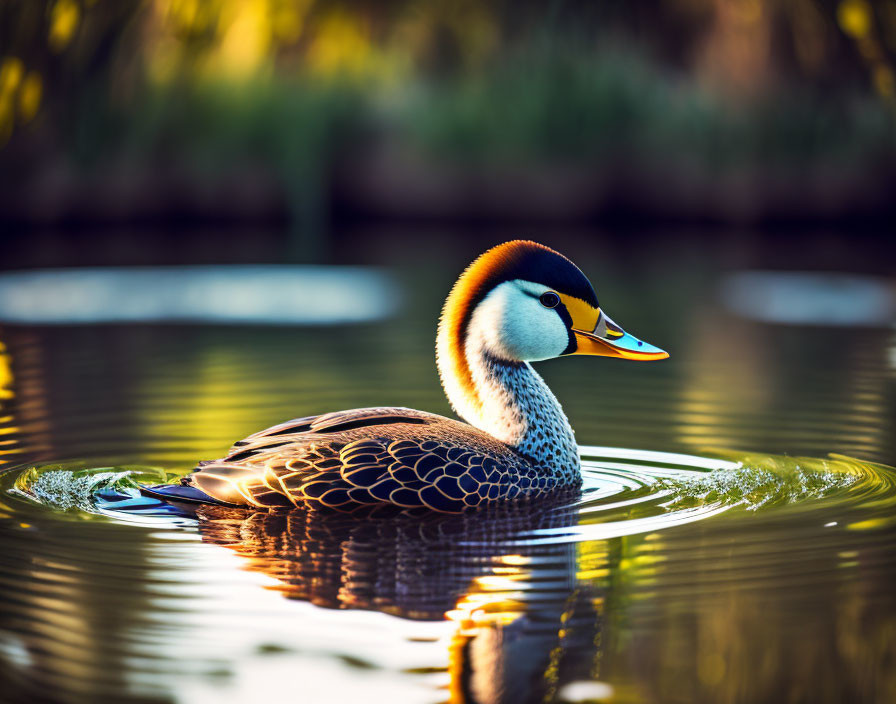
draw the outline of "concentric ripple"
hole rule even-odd
[[[280,420],[338,408],[398,404],[448,413],[431,361],[432,306],[421,304],[420,319],[408,325],[281,329],[159,327],[4,328],[0,348],[0,696],[4,702],[232,702],[261,701],[543,702],[569,699],[580,689],[617,702],[891,702],[896,691],[896,473],[887,466],[827,453],[833,451],[893,463],[893,331],[855,329],[831,342],[831,330],[764,327],[675,302],[674,310],[693,312],[656,337],[683,341],[668,365],[585,365],[586,360],[564,360],[543,369],[582,439],[669,452],[582,446],[584,486],[580,496],[463,514],[371,520],[299,510],[271,513],[205,507],[188,516],[153,510],[130,499],[136,483],[172,481],[200,459],[219,456],[234,440]],[[706,447],[764,448],[819,458],[710,450]]]
[[[19,538],[0,560],[0,583],[7,591],[0,632],[0,657],[22,698],[49,691],[55,701],[121,700],[125,690],[138,700],[237,701],[289,692],[297,675],[343,698],[399,695],[405,701],[431,701],[433,691],[475,679],[500,687],[508,698],[521,681],[547,699],[565,683],[606,678],[624,685],[627,669],[613,669],[610,645],[627,638],[645,658],[663,641],[689,634],[667,621],[672,612],[745,620],[739,631],[756,630],[746,643],[779,647],[764,634],[751,602],[718,598],[745,587],[775,609],[785,602],[794,614],[806,600],[818,609],[842,608],[824,601],[854,563],[862,567],[866,594],[889,594],[893,549],[888,537],[896,501],[896,474],[889,468],[843,457],[817,459],[723,453],[702,456],[583,446],[584,488],[578,498],[494,507],[459,515],[393,516],[379,520],[296,509],[276,513],[203,506],[188,516],[139,504],[137,483],[174,480],[175,468],[81,461],[33,464],[0,473],[0,522]],[[854,657],[887,657],[888,641],[877,639]],[[750,650],[727,666],[746,667],[758,656]],[[785,639],[777,656],[801,652]],[[832,549],[836,564],[818,561]],[[332,609],[353,609],[354,615],[339,615]]]
[[[576,519],[567,525],[504,536],[509,540],[568,541],[597,540],[654,531],[709,518],[737,506],[750,511],[795,504],[811,509],[811,500],[827,499],[826,505],[896,503],[896,476],[890,468],[841,456],[823,459],[722,452],[707,456],[592,446],[581,446],[583,483],[581,495],[563,504],[551,503],[554,508],[575,512]],[[138,485],[171,481],[184,473],[180,470],[138,465],[98,465],[82,460],[29,465],[3,473],[3,485],[11,495],[51,510],[67,512],[71,515],[103,515],[131,523],[152,517],[171,518],[170,510],[134,510],[132,501],[120,500],[125,497],[139,498]]]

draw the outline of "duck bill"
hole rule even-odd
[[[668,358],[669,354],[663,350],[641,340],[626,332],[606,315],[601,312],[593,330],[587,331],[572,328],[576,339],[577,349],[570,354],[614,357],[640,361],[654,361]]]

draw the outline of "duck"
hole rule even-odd
[[[558,400],[531,363],[578,354],[649,362],[668,358],[668,353],[627,333],[604,312],[589,278],[568,258],[547,246],[528,240],[513,240],[498,245],[481,254],[461,273],[444,303],[436,334],[436,365],[444,392],[460,420],[402,407],[358,408],[293,419],[257,432],[236,443],[224,458],[202,462],[178,483],[142,487],[142,493],[162,500],[267,509],[302,506],[345,511],[382,505],[454,513],[496,502],[530,500],[565,490],[578,490],[582,481],[580,458],[574,432]]]

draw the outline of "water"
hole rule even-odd
[[[400,273],[406,295],[403,313],[387,323],[320,328],[129,325],[0,328],[0,545],[0,697],[3,701],[234,702],[276,697],[308,701],[341,701],[888,702],[896,700],[896,483],[894,438],[894,335],[890,328],[783,327],[737,316],[716,302],[717,280],[673,273],[661,279],[638,270],[640,299],[660,301],[676,315],[641,312],[620,280],[599,262],[579,262],[604,283],[600,297],[615,320],[673,353],[669,363],[646,365],[571,358],[541,365],[583,442],[585,492],[528,510],[500,507],[471,515],[356,519],[299,510],[280,515],[204,506],[191,515],[133,510],[111,500],[131,492],[134,482],[172,479],[203,458],[220,456],[234,440],[282,419],[353,406],[396,403],[448,414],[431,359],[435,312],[456,266],[425,285],[412,273]]]

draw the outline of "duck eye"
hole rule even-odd
[[[558,295],[551,291],[543,293],[540,297],[541,304],[547,308],[553,308],[557,307],[560,303],[560,299]]]

